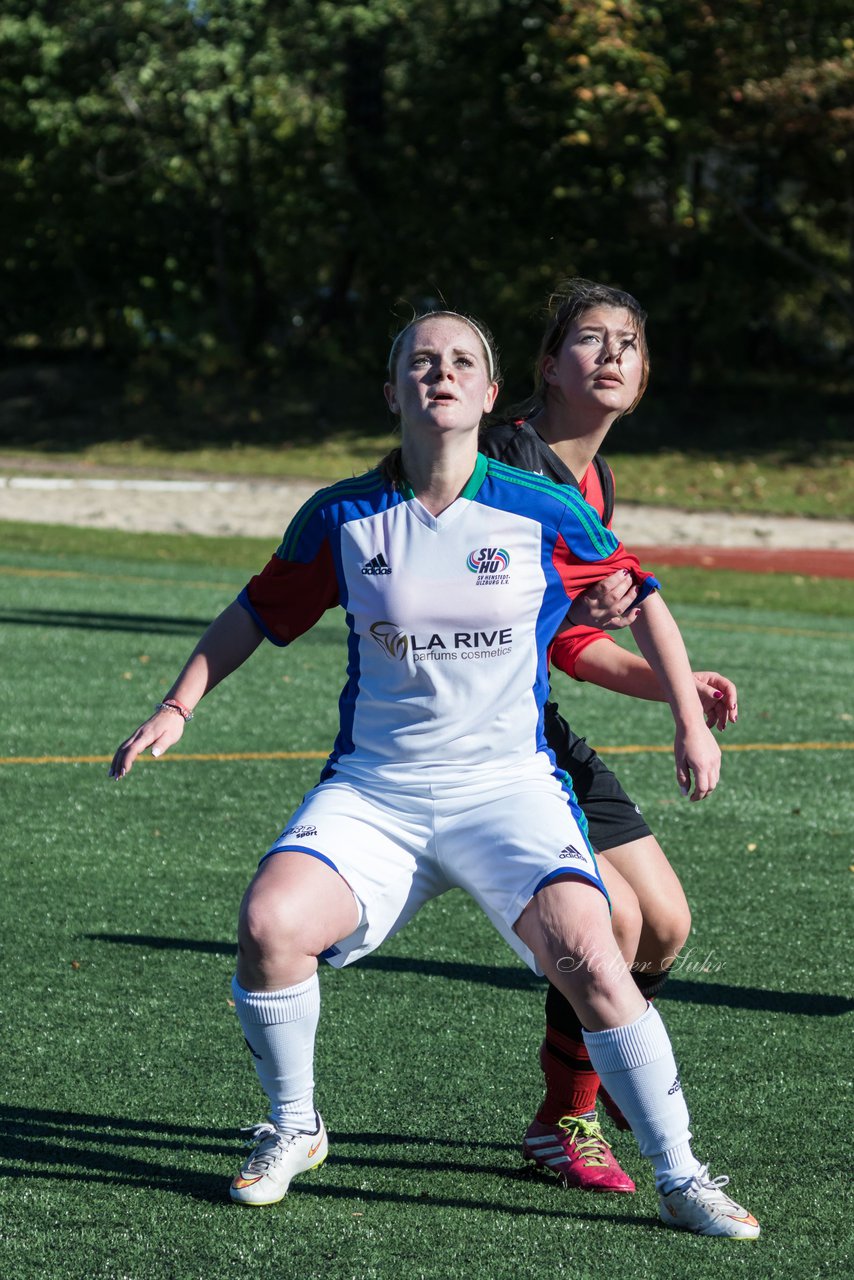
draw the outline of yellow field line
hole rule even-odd
[[[772,743],[747,743],[743,744],[729,743],[720,743],[723,753],[745,752],[825,751],[830,750],[854,750],[854,742],[834,742]],[[673,748],[663,745],[626,745],[622,746],[607,746],[594,748],[599,755],[619,754],[670,753]]]
[[[285,752],[268,751],[264,752],[184,753],[167,756],[157,762],[146,755],[138,758],[138,763],[158,764],[166,762],[235,762],[312,760],[327,759],[328,752],[319,751]],[[723,753],[854,750],[854,742],[832,742],[721,744]],[[49,756],[26,756],[0,757],[0,765],[93,764],[110,764],[112,755]],[[599,755],[622,754],[669,754],[673,749],[668,745],[629,744],[618,746],[606,746],[594,748]]]

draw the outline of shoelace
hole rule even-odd
[[[566,1132],[583,1162],[587,1166],[607,1166],[606,1149],[611,1150],[610,1145],[604,1138],[598,1121],[588,1121],[576,1116],[564,1116],[558,1122],[558,1126]]]
[[[246,1167],[247,1171],[258,1172],[265,1172],[270,1165],[275,1161],[279,1148],[288,1144],[292,1139],[289,1135],[282,1134],[271,1123],[262,1122],[251,1126],[240,1129],[241,1134],[249,1135],[246,1141],[248,1147],[258,1144]]]
[[[720,1212],[725,1212],[734,1208],[741,1211],[741,1206],[732,1200],[723,1190],[729,1183],[730,1179],[728,1175],[720,1175],[710,1179],[708,1166],[702,1166],[693,1177],[682,1184],[669,1188],[670,1193],[678,1188],[695,1199],[702,1200],[708,1207],[718,1207]]]

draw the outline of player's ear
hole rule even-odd
[[[399,414],[399,404],[394,384],[388,382],[384,384],[384,394],[390,411],[395,414]]]
[[[484,404],[483,409],[484,413],[489,413],[494,405],[499,391],[498,383],[494,382],[489,384],[484,399]]]
[[[557,381],[555,357],[550,354],[543,357],[541,364],[541,370],[542,376],[545,382],[554,385]]]

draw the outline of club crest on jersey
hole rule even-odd
[[[361,574],[370,576],[385,575],[390,575],[392,571],[382,552],[365,562],[361,570]]]
[[[408,649],[408,639],[397,624],[389,621],[377,621],[371,625],[370,632],[374,639],[388,656],[393,659],[404,659]]]
[[[467,557],[466,564],[469,571],[477,575],[475,586],[505,585],[510,582],[508,571],[510,555],[504,548],[487,546],[472,550]]]

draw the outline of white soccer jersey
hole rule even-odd
[[[340,698],[340,730],[323,776],[438,783],[457,781],[463,772],[508,767],[546,749],[541,712],[548,693],[547,648],[566,613],[568,600],[618,568],[628,568],[642,585],[642,596],[659,585],[602,525],[577,492],[479,455],[475,469],[461,496],[439,516],[432,516],[410,492],[397,492],[377,470],[320,491],[298,512],[266,569],[251,580],[238,598],[271,640],[282,646],[308,630],[328,607],[343,606],[349,630],[347,681]]]

